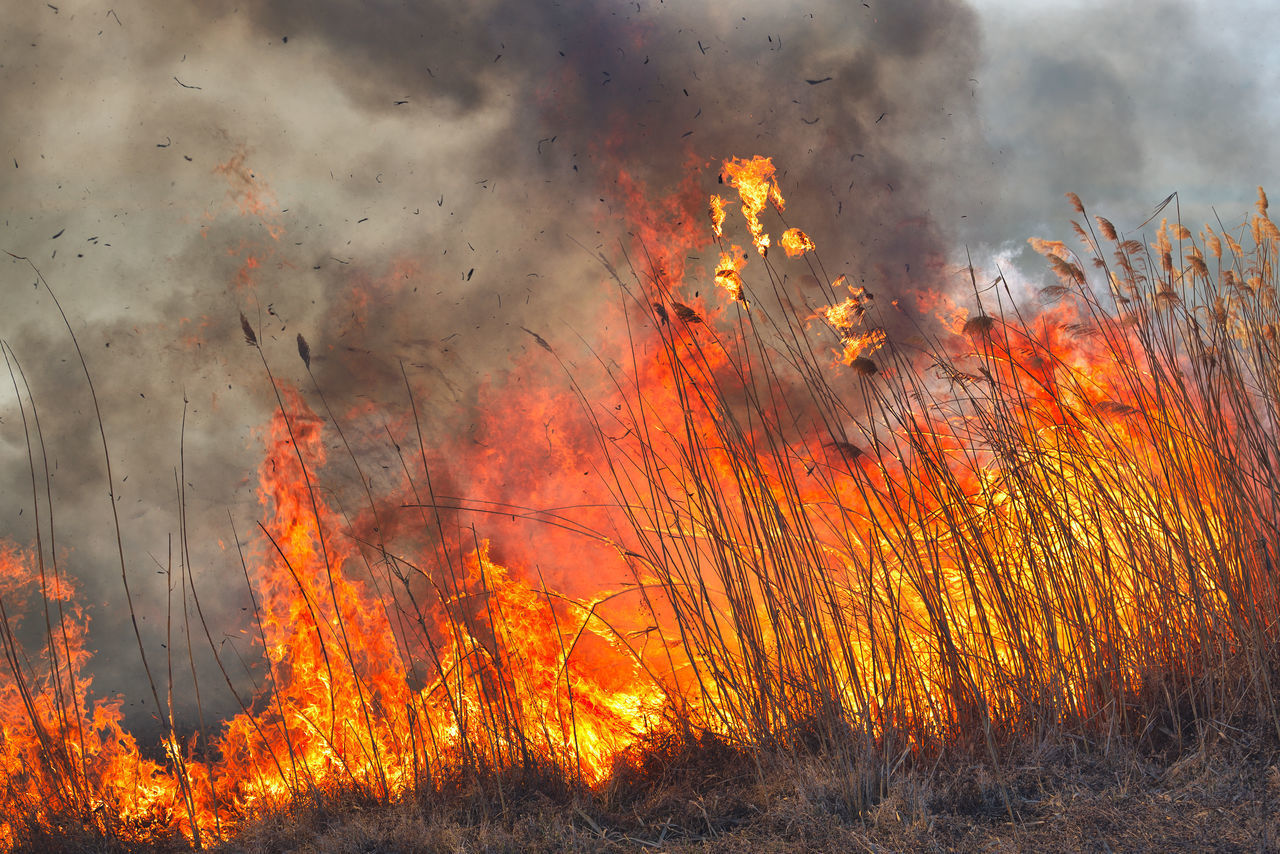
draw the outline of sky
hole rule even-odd
[[[1238,223],[1251,209],[1258,184],[1276,186],[1280,22],[1262,2],[1032,2],[936,0],[788,3],[637,0],[619,2],[262,0],[254,3],[141,0],[12,0],[0,41],[0,251],[0,287],[0,332],[16,382],[0,382],[0,536],[29,545],[36,527],[26,436],[36,416],[51,462],[58,549],[81,582],[101,636],[120,636],[126,624],[95,404],[75,350],[83,351],[107,437],[127,559],[141,612],[160,618],[183,493],[199,577],[224,590],[231,516],[241,532],[252,525],[262,426],[276,403],[257,352],[245,344],[239,316],[247,316],[279,381],[308,385],[294,336],[306,335],[318,384],[342,407],[404,407],[402,365],[425,406],[429,436],[465,430],[482,389],[534,345],[525,327],[562,347],[607,331],[592,328],[593,307],[612,296],[597,255],[621,264],[655,225],[674,222],[706,239],[700,217],[723,158],[761,154],[775,158],[789,220],[815,237],[825,266],[893,296],[964,285],[955,265],[966,256],[1034,283],[1044,269],[1025,248],[1028,236],[1070,239],[1068,190],[1128,232],[1175,190],[1186,221]],[[670,280],[706,271],[697,248],[654,262]],[[210,597],[215,619],[232,620],[242,600],[232,593]],[[103,691],[129,681],[127,651]]]

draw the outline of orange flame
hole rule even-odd
[[[589,608],[538,591],[490,560],[483,542],[455,573],[442,566],[425,577],[395,569],[380,584],[360,555],[333,536],[343,525],[316,496],[308,474],[324,465],[321,423],[293,391],[287,397],[290,414],[273,418],[269,453],[261,470],[262,500],[272,519],[264,528],[271,544],[252,581],[259,597],[261,637],[271,664],[274,690],[266,711],[233,719],[220,745],[227,759],[218,776],[235,782],[228,794],[239,810],[259,803],[280,803],[312,787],[346,783],[388,794],[422,783],[430,768],[445,767],[471,728],[485,726],[491,715],[507,718],[511,733],[539,734],[540,744],[493,741],[490,761],[504,765],[512,751],[527,750],[578,769],[589,783],[603,778],[612,755],[632,738],[643,711],[656,706],[657,690],[632,677],[621,690],[604,690],[601,676],[632,672],[629,656],[620,656]],[[410,597],[395,608],[426,602],[435,590],[432,611],[412,610],[413,622],[395,627],[386,596]],[[590,646],[599,660],[587,662],[573,648]]]
[[[775,180],[775,168],[770,157],[756,156],[749,160],[733,158],[724,162],[722,172],[731,186],[737,189],[742,203],[742,211],[753,239],[753,243],[761,256],[765,255],[770,244],[770,236],[765,232],[759,216],[771,201],[779,211],[785,209],[785,202]]]
[[[177,783],[161,764],[143,758],[133,737],[123,729],[122,699],[90,700],[93,679],[84,672],[90,657],[85,645],[88,619],[76,605],[72,581],[55,572],[50,578],[41,559],[0,540],[0,624],[7,661],[0,674],[0,774],[5,780],[5,809],[0,812],[0,845],[12,845],[19,818],[51,828],[68,816],[80,814],[88,827],[134,837],[176,821],[179,800]],[[38,613],[46,606],[58,617],[45,631],[45,646],[35,652],[24,650],[18,637],[26,634],[22,612]]]
[[[719,262],[714,273],[714,279],[717,285],[725,291],[732,300],[742,300],[743,283],[740,273],[747,263],[747,259],[740,246],[733,245],[731,251],[721,253]]]
[[[812,251],[816,248],[812,239],[804,232],[797,228],[789,228],[782,235],[780,242],[789,258],[799,257],[805,253]]]
[[[726,212],[725,207],[728,201],[718,195],[712,195],[710,199],[709,208],[709,215],[712,225],[714,235],[718,238],[723,237],[723,227],[726,216]]]

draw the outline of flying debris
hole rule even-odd
[[[691,308],[683,303],[673,302],[673,308],[678,318],[688,324],[703,323],[703,319]]]
[[[536,343],[545,350],[549,352],[553,352],[549,343],[538,334],[527,328],[522,326],[521,329],[533,337]]]
[[[310,348],[302,333],[297,333],[297,340],[298,352],[308,371],[310,370]]]
[[[875,362],[870,359],[863,356],[859,356],[850,363],[850,367],[858,374],[862,376],[870,376],[878,373],[878,368]]]
[[[806,79],[806,83],[810,85],[818,85],[832,80],[834,77],[828,76],[818,79]]]
[[[856,460],[864,455],[863,451],[855,445],[846,441],[841,441],[837,440],[830,443],[824,443],[825,447],[831,448],[839,452],[841,456],[850,461]]]
[[[994,325],[994,319],[988,315],[980,314],[965,321],[962,328],[964,334],[970,336],[984,336],[990,332]]]
[[[256,347],[258,346],[258,341],[253,329],[245,315],[241,312],[240,319],[243,333],[247,344]]]

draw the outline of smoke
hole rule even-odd
[[[1043,267],[1023,254],[1026,236],[1061,237],[1069,234],[1068,219],[1075,214],[1062,202],[1065,192],[1076,192],[1093,212],[1109,217],[1123,230],[1136,231],[1165,197],[1177,191],[1184,223],[1193,228],[1218,216],[1230,228],[1252,210],[1256,186],[1276,184],[1276,81],[1280,71],[1266,46],[1276,42],[1276,25],[1267,5],[1246,0],[1212,3],[1173,0],[1116,4],[1078,0],[1046,6],[987,0],[981,4],[986,57],[980,70],[983,132],[1000,181],[995,203],[968,217],[961,237],[975,246],[1013,245],[1025,272],[1037,278]],[[1163,215],[1176,216],[1173,206]]]
[[[674,280],[706,274],[715,259],[696,246],[668,257],[640,239],[653,227],[706,237],[705,202],[724,157],[773,155],[791,223],[815,237],[827,268],[890,298],[942,285],[963,243],[997,248],[1050,218],[1066,189],[1105,201],[1156,203],[1168,190],[1148,191],[1168,160],[1215,194],[1219,174],[1257,183],[1249,167],[1275,161],[1261,128],[1263,91],[1221,41],[1197,32],[1188,4],[1139,5],[1095,31],[1065,10],[1036,21],[1007,8],[985,18],[957,0],[810,4],[679,2],[541,4],[506,0],[462,4],[279,0],[178,4],[139,0],[104,9],[88,2],[24,3],[10,12],[0,43],[1,249],[30,258],[59,296],[92,375],[108,439],[127,559],[148,641],[158,642],[169,598],[166,580],[184,562],[179,507],[184,501],[192,564],[212,625],[235,626],[245,606],[227,511],[245,540],[252,527],[259,429],[276,404],[258,353],[244,343],[238,315],[245,313],[278,380],[313,388],[295,346],[299,332],[309,341],[314,378],[337,413],[406,411],[406,374],[436,435],[466,433],[486,387],[537,346],[527,327],[566,353],[592,334],[596,306],[616,298],[596,255]],[[58,555],[83,582],[99,638],[128,637],[97,417],[70,335],[27,262],[4,261],[2,337],[23,365],[49,452]],[[11,488],[0,497],[0,531],[23,543],[34,541],[33,500],[18,398],[7,385],[0,397],[0,465]],[[107,692],[139,684],[135,651],[104,642],[97,687]],[[804,268],[786,273],[799,292],[809,292]],[[1173,44],[1205,62],[1167,59]]]

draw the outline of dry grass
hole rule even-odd
[[[759,311],[768,294],[748,295],[756,310],[737,313],[737,328],[721,337],[702,325],[661,325],[664,363],[679,406],[663,409],[619,375],[635,446],[602,440],[621,505],[630,515],[640,578],[660,584],[688,658],[680,669],[697,724],[751,745],[789,737],[801,721],[826,748],[861,757],[878,752],[884,770],[900,751],[968,743],[998,763],[1002,746],[1056,734],[1129,738],[1145,744],[1193,738],[1205,722],[1250,719],[1280,731],[1280,711],[1273,688],[1280,596],[1280,455],[1277,451],[1276,241],[1261,205],[1250,251],[1232,250],[1207,275],[1205,235],[1198,244],[1180,225],[1162,226],[1151,249],[1117,236],[1109,256],[1092,233],[1076,226],[1105,282],[1095,289],[1063,244],[1039,241],[1061,281],[1045,293],[1057,306],[1025,318],[1006,290],[973,287],[981,326],[965,325],[964,336],[921,337],[922,350],[893,345],[851,364],[853,378],[826,370],[799,311]],[[765,262],[773,294],[782,294],[782,278]]]
[[[982,762],[956,761],[934,769],[912,769],[896,776],[883,799],[861,814],[851,813],[841,799],[843,769],[826,757],[776,757],[763,782],[754,774],[730,775],[720,748],[711,748],[706,764],[717,769],[711,776],[669,765],[669,774],[604,798],[551,796],[532,788],[502,810],[460,797],[399,798],[391,802],[347,797],[259,819],[213,850],[227,854],[371,854],[375,852],[644,852],[921,852],[1164,852],[1177,851],[1280,852],[1274,803],[1280,792],[1280,767],[1257,751],[1223,740],[1215,746],[1173,759],[1117,751],[1109,756],[1058,747],[1007,764],[998,775]],[[52,854],[163,854],[191,849],[184,844],[111,842],[92,835],[69,832],[36,836],[16,850]]]
[[[1108,756],[1060,748],[1022,757],[996,773],[987,764],[958,761],[936,769],[914,769],[895,777],[884,798],[864,813],[852,813],[842,799],[843,769],[828,757],[776,756],[763,780],[752,773],[734,777],[715,746],[707,758],[720,778],[694,787],[682,776],[658,779],[604,799],[556,799],[532,793],[500,815],[487,815],[432,799],[295,812],[257,823],[219,851],[252,854],[288,851],[321,854],[366,854],[370,852],[551,852],[566,851],[765,852],[1136,852],[1205,851],[1265,852],[1280,850],[1273,803],[1280,787],[1280,769],[1237,744],[1225,742],[1170,762],[1125,751]]]

